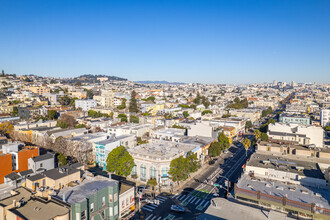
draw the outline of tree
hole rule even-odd
[[[201,115],[212,114],[212,111],[210,110],[205,110],[201,113],[203,114]]]
[[[60,153],[61,154],[58,154],[57,158],[59,166],[63,166],[67,165],[67,157],[64,155]]]
[[[47,113],[48,118],[52,120],[56,118],[57,118],[58,112],[55,110],[48,110]]]
[[[122,114],[118,114],[118,118],[121,119],[121,122],[127,122],[128,120],[127,119],[127,115],[125,114],[120,113]]]
[[[94,94],[92,89],[84,89],[84,92],[85,90],[87,94],[86,95],[88,99],[93,99]]]
[[[250,139],[246,138],[242,141],[242,143],[246,150],[246,157],[247,155],[247,151],[251,145],[251,143]]]
[[[131,115],[130,118],[130,122],[133,123],[139,123],[139,117]]]
[[[268,137],[267,133],[261,133],[260,137],[262,141],[268,141]]]
[[[230,140],[223,132],[219,135],[218,139],[218,143],[219,142],[221,147],[226,148],[228,148],[230,145]]]
[[[251,121],[247,121],[246,124],[245,128],[248,129],[252,128],[253,126]]]
[[[222,147],[219,142],[213,142],[208,149],[208,153],[211,157],[215,157],[220,155],[222,148]]]
[[[147,181],[147,185],[150,186],[154,187],[157,186],[157,182],[155,178],[152,178]]]
[[[9,122],[3,122],[1,123],[0,124],[0,134],[2,134],[3,135],[12,133],[14,129],[14,126]]]
[[[188,161],[182,156],[172,160],[170,165],[170,169],[168,173],[169,174],[171,179],[175,182],[178,182],[186,180],[188,178],[189,170],[188,165]]]
[[[258,140],[260,138],[261,134],[262,133],[258,130],[256,130],[254,131],[255,139]]]
[[[68,123],[63,121],[57,121],[57,122],[56,126],[62,128],[63,129],[68,128]]]
[[[131,94],[130,106],[129,107],[129,112],[136,113],[138,112],[138,110],[136,98],[136,92],[133,90]]]
[[[122,104],[116,107],[119,109],[125,109],[126,107],[126,101],[128,101],[124,98],[123,98],[121,103]]]
[[[11,112],[12,116],[18,116],[18,108],[19,107],[15,106],[13,108],[12,114]]]
[[[63,96],[59,98],[59,103],[62,105],[70,105],[71,101],[71,99],[67,96]]]
[[[183,115],[186,119],[189,115],[188,111],[183,111]]]
[[[186,160],[188,161],[189,173],[191,173],[195,172],[200,168],[200,164],[196,154],[190,151],[187,153]]]
[[[112,150],[108,155],[106,162],[107,162],[106,169],[109,172],[115,173],[117,175],[123,176],[127,177],[131,172],[135,164],[134,165],[134,160],[132,156],[129,153],[124,146],[119,146]]]
[[[77,124],[79,125],[75,125],[75,128],[86,128],[86,125],[82,124]]]
[[[76,122],[73,116],[66,114],[62,114],[58,120],[57,122],[57,126],[60,126],[58,127],[64,126],[65,128],[65,122],[67,125],[66,127],[74,127],[76,124]]]

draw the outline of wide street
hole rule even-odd
[[[243,170],[242,165],[244,165],[246,161],[246,152],[243,146],[232,145],[227,154],[223,153],[218,159],[216,163],[205,168],[205,172],[203,172],[186,184],[181,192],[175,195],[171,195],[166,193],[162,193],[155,198],[159,200],[159,204],[144,203],[141,209],[144,215],[146,220],[175,219],[194,219],[199,215],[204,212],[210,203],[210,201],[215,193],[222,197],[227,187],[225,184],[225,180],[229,179],[229,181],[233,183],[237,181]],[[185,208],[185,213],[177,213],[170,210],[171,205],[179,205]],[[248,158],[252,153],[253,149],[248,150]],[[215,188],[214,184],[219,184],[219,186]]]

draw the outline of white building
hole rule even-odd
[[[321,109],[320,114],[320,116],[321,126],[326,127],[324,126],[329,126],[330,124],[330,110],[329,108],[327,109]]]
[[[94,100],[91,99],[87,100],[75,100],[75,108],[78,109],[76,108],[80,108],[84,111],[88,111],[92,108],[97,106],[97,102]]]
[[[268,129],[268,136],[272,139],[277,140],[281,140],[286,141],[295,142],[301,145],[314,145],[317,147],[323,147],[323,142],[324,130],[320,127],[318,127],[311,125],[289,124],[287,123],[277,123],[273,124],[269,124]]]

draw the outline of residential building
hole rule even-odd
[[[28,169],[31,169],[34,173],[38,172],[42,172],[47,170],[54,169],[55,167],[55,154],[50,152],[48,152],[45,154],[34,157],[29,158],[28,161]]]
[[[97,106],[97,102],[95,100],[89,99],[85,99],[87,100],[75,100],[75,107],[76,109],[80,108],[84,111],[88,111]]]
[[[229,113],[238,117],[249,119],[252,123],[254,123],[260,119],[262,114],[262,110],[258,109],[230,109]]]
[[[4,177],[13,172],[20,172],[28,170],[28,162],[29,158],[34,157],[39,155],[39,147],[27,146],[22,145],[22,143],[9,143],[7,144],[2,145],[2,151],[0,154],[0,183],[4,183]]]
[[[24,219],[43,220],[47,219],[60,220],[70,220],[70,207],[66,206],[54,199],[48,198],[43,198],[34,194],[29,190],[23,187],[20,187],[12,190],[12,195],[4,199],[0,200],[0,219],[13,220]]]
[[[105,140],[98,142],[96,142],[94,146],[95,161],[96,165],[106,170],[106,160],[108,156],[109,153],[114,149],[119,146],[123,146],[127,148],[130,148],[135,146],[136,140],[134,135],[126,135],[116,136],[112,135],[112,136]]]
[[[322,127],[329,126],[330,124],[330,108],[324,108],[322,109],[321,109],[320,113],[320,117],[321,125]]]
[[[91,177],[86,176],[86,179],[78,185],[72,187],[68,187],[60,190],[58,194],[53,194],[52,197],[62,201],[67,204],[71,207],[71,220],[93,219],[98,220],[106,219],[113,220],[117,220],[120,218],[119,209],[120,206],[119,201],[119,184],[117,181],[106,178],[101,176]],[[134,197],[130,199],[133,200]]]
[[[141,137],[149,133],[153,127],[151,124],[143,124],[143,125],[132,123],[128,123],[130,124],[123,124],[108,127],[107,131],[110,136],[115,135],[113,136],[129,135],[133,135],[137,137]]]
[[[42,96],[43,95],[47,93],[50,93],[50,88],[42,86],[32,86],[31,88],[31,85],[28,89],[34,93]]]
[[[84,170],[84,165],[77,163],[73,164],[64,166],[45,171],[44,172],[33,175],[26,178],[26,187],[32,190],[36,190],[42,187],[48,187],[54,189],[61,189],[67,186],[68,186],[69,183],[74,182],[81,182],[82,171]]]
[[[289,123],[276,123],[274,124],[269,124],[268,127],[268,138],[276,140],[280,140],[284,142],[288,141],[289,142],[293,142],[302,145],[313,145],[321,149],[324,145],[323,138],[324,134],[324,130],[320,127],[318,127],[311,125],[287,124]]]

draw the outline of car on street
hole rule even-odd
[[[213,196],[213,198],[219,197],[219,194],[214,193],[212,196]]]
[[[185,212],[184,208],[182,206],[176,205],[172,205],[171,207],[171,211],[178,212],[182,213]]]
[[[209,165],[212,165],[216,163],[214,162],[216,161],[212,160],[210,162],[209,160]]]
[[[225,150],[224,153],[226,154],[230,151],[227,150]]]

